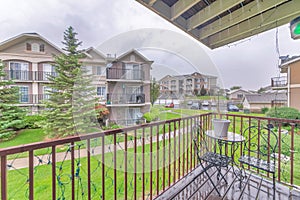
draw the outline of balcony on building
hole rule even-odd
[[[119,82],[117,81],[123,82],[121,81],[132,82],[143,82],[145,79],[145,74],[143,70],[139,69],[122,69],[114,67],[110,67],[112,68],[107,68],[107,72],[106,75],[107,81],[114,81]]]
[[[271,78],[271,85],[272,89],[276,90],[287,89],[287,87],[288,83],[287,78],[286,76],[281,76],[283,77],[275,77]]]
[[[144,106],[145,104],[145,94],[143,93],[108,93],[107,96],[107,103],[106,103],[108,107],[127,106]]]

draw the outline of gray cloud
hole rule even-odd
[[[278,75],[277,65],[278,55],[276,51],[275,41],[276,31],[272,30],[254,37],[249,41],[230,47],[224,47],[214,50],[210,50],[169,23],[154,13],[133,0],[62,0],[11,0],[7,1],[1,0],[0,15],[1,30],[0,33],[0,42],[24,32],[37,32],[55,44],[61,46],[63,32],[68,26],[72,25],[78,33],[79,39],[83,41],[83,47],[86,48],[92,46],[96,47],[111,38],[116,36],[121,33],[144,28],[162,28],[172,30],[183,34],[187,39],[196,44],[201,50],[193,49],[193,57],[197,57],[199,51],[206,51],[219,70],[225,86],[229,87],[233,85],[241,85],[245,88],[254,89],[270,84],[270,77]],[[288,26],[284,26],[279,29],[279,42],[281,55],[294,55],[299,54],[300,41],[291,40],[289,33]],[[187,43],[179,43],[175,38],[170,45],[178,47],[176,53],[183,54],[189,47]],[[136,37],[135,41],[122,41],[124,47],[128,46],[128,43],[133,42],[139,43],[140,38]],[[157,62],[165,66],[164,56],[159,57],[157,53],[157,59],[164,59],[163,61],[157,60]],[[149,43],[153,37],[150,32],[148,36]]]

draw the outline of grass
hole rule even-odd
[[[0,148],[4,148],[9,147],[21,145],[28,144],[36,142],[40,142],[44,140],[46,137],[46,135],[42,129],[26,129],[20,131],[17,136],[10,140],[6,141],[2,141],[0,144]]]
[[[158,145],[160,150],[153,152],[151,161],[150,159],[150,145],[145,145],[145,154],[142,154],[142,146],[137,147],[137,180],[136,187],[138,200],[141,196],[143,187],[145,188],[145,195],[149,195],[150,186],[152,183],[153,190],[153,196],[157,189],[162,191],[162,174],[165,173],[165,184],[167,187],[169,180],[171,183],[178,178],[178,165],[183,170],[183,164],[187,162],[191,165],[190,160],[186,155],[191,155],[189,150],[183,148],[183,144],[178,145],[178,139],[176,146],[173,139],[166,141],[166,146],[161,142],[151,144],[154,150]],[[91,173],[92,199],[100,199],[102,194],[102,181],[105,181],[105,195],[106,199],[112,199],[114,195],[113,185],[117,183],[117,199],[124,199],[125,187],[124,179],[125,161],[123,149],[117,152],[116,167],[117,177],[114,181],[113,156],[113,152],[105,153],[105,165],[102,165],[102,155],[95,155],[91,157]],[[28,168],[17,170],[12,170],[8,171],[8,183],[9,199],[28,199]],[[51,199],[51,165],[42,165],[35,168],[34,172],[35,194],[35,199]],[[71,173],[71,160],[57,163],[56,175],[56,179],[61,181],[59,184],[56,180],[57,195],[56,199],[71,199],[71,183],[70,179]],[[75,191],[76,199],[86,199],[87,191],[87,157],[78,159],[77,155],[77,151],[75,151],[76,158],[75,163]],[[134,185],[133,181],[134,175],[134,156],[133,158],[134,149],[130,148],[127,152],[127,184],[128,200],[133,198]],[[171,165],[163,168],[162,163],[164,162],[163,157],[164,153],[167,158],[170,152]],[[145,183],[143,186],[142,178],[142,161],[143,155],[145,160]],[[181,166],[178,160],[178,150],[180,146],[181,156]],[[152,182],[150,179],[150,166],[153,165]],[[177,152],[176,160],[174,157],[174,148]],[[170,180],[167,173],[170,167]],[[104,178],[102,175],[102,168],[104,171]],[[183,159],[183,152],[185,152],[185,158]],[[166,157],[166,163],[169,161]],[[181,175],[184,175],[181,169]],[[184,171],[187,172],[186,166]]]

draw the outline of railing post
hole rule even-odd
[[[7,200],[7,157],[5,156],[1,156],[1,199],[3,200]]]

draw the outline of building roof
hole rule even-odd
[[[0,44],[0,51],[5,49],[9,47],[19,43],[28,39],[32,39],[32,38],[44,40],[43,41],[54,48],[58,51],[62,53],[64,53],[63,50],[58,47],[49,41],[48,40],[37,33],[24,33],[19,35],[18,35],[2,42]]]
[[[239,88],[241,89],[239,89],[232,90],[226,93],[229,95],[239,92],[249,93],[249,94],[252,92]]]
[[[247,100],[249,104],[250,103],[270,103],[275,100],[280,101],[286,101],[287,99],[287,94],[285,93],[266,93],[262,94],[245,94],[244,97],[243,101]]]
[[[212,49],[220,47],[243,39],[288,23],[292,20],[300,15],[300,0],[216,0],[135,0],[162,17],[202,43]]]
[[[299,55],[297,56],[291,56],[293,57],[285,56],[281,57],[281,62],[280,67],[282,68],[292,63],[296,62],[300,60],[300,56]]]
[[[131,49],[133,50],[130,50],[122,54],[116,58],[116,61],[120,60],[126,56],[132,53],[133,53],[139,56],[144,60],[147,62],[154,62],[150,60],[142,54],[137,50],[135,49]]]

